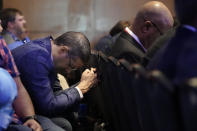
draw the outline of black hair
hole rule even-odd
[[[65,46],[69,47],[69,55],[76,57],[78,57],[85,63],[87,63],[89,59],[90,53],[90,43],[86,36],[83,34],[79,32],[75,32],[69,31],[71,32],[67,32],[58,37],[54,40],[54,43],[59,46]]]
[[[115,25],[114,25],[110,31],[110,35],[113,36],[114,36],[119,33],[123,31],[125,28],[125,27],[129,27],[130,25],[129,21],[120,21]]]
[[[2,24],[3,29],[6,30],[8,25],[8,22],[14,22],[17,14],[23,15],[21,14],[23,13],[19,10],[14,8],[7,8],[3,9],[0,13],[0,17]]]

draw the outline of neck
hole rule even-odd
[[[138,30],[135,26],[130,26],[129,28],[138,38],[141,43],[144,47],[145,48],[147,49],[147,47],[144,41],[141,37],[138,36],[140,36],[138,32],[139,28]]]
[[[138,31],[137,26],[130,26],[129,28],[135,35],[139,34],[136,32]]]
[[[140,41],[141,43],[141,41],[138,34],[136,27],[132,26],[130,26],[129,29],[137,36]]]
[[[17,33],[15,30],[11,29],[8,28],[7,31],[11,33],[17,37],[19,39],[21,39],[21,34]]]

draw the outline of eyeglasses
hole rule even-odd
[[[69,51],[68,49],[69,62],[68,65],[71,70],[71,71],[75,71],[79,69],[75,67],[74,67],[72,63],[72,59]]]
[[[148,20],[144,18],[145,21],[150,21],[151,23],[157,30],[160,34],[161,35],[163,35],[164,34],[154,22],[150,20]]]
[[[67,51],[68,55],[69,61],[68,65],[70,69],[70,71],[73,71],[71,72],[76,71],[84,71],[86,69],[90,69],[90,66],[87,64],[81,63],[79,62],[78,64],[77,60],[78,58],[74,56],[71,55],[69,50]]]
[[[70,57],[69,58],[69,69],[70,67],[71,71],[75,71],[79,69],[75,67],[71,64],[72,62],[70,61],[72,61]]]

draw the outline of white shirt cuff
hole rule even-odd
[[[78,90],[81,100],[83,98],[83,94],[80,89],[76,86],[75,88]]]

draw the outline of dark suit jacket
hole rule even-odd
[[[66,110],[67,109],[73,105],[74,105],[80,100],[80,96],[76,88],[69,88],[68,90],[62,91],[60,92],[62,93],[53,93],[57,91],[59,92],[61,89],[60,85],[57,85],[56,81],[57,79],[57,75],[56,75],[53,63],[51,52],[51,46],[50,37],[47,37],[47,38],[35,40],[27,44],[25,44],[17,48],[12,51],[16,64],[21,74],[21,78],[23,83],[27,90],[30,95],[36,110],[36,113],[43,115],[51,116],[55,116],[60,114],[64,114]]]
[[[187,51],[188,48],[191,49],[192,45],[197,43],[197,37],[196,33],[190,30],[183,27],[179,27],[176,32],[175,36],[171,39],[164,49],[161,49],[156,56],[157,58],[156,62],[154,62],[158,64],[148,68],[151,69],[158,69],[162,71],[166,76],[176,84],[183,82],[182,80],[183,80],[187,79],[189,75],[185,75],[189,73],[188,71],[190,70],[190,73],[194,71],[192,67],[196,61],[194,57],[197,57],[197,56],[192,56],[195,53],[191,54],[190,55],[191,57],[187,57],[189,56],[188,52]],[[195,51],[197,51],[197,48],[194,48]],[[184,56],[187,55],[188,55],[188,56]]]
[[[98,51],[102,51],[104,54],[109,55],[110,51],[111,53],[111,48],[112,48],[116,40],[120,35],[120,33],[116,34],[115,36],[107,35],[101,38],[95,46],[94,49]]]
[[[142,58],[143,57],[145,53],[143,49],[127,32],[122,32],[120,36],[116,41],[113,47],[112,46],[112,50],[110,54],[112,56],[113,56],[118,59],[123,58],[127,60],[128,62],[133,63],[140,63]]]

